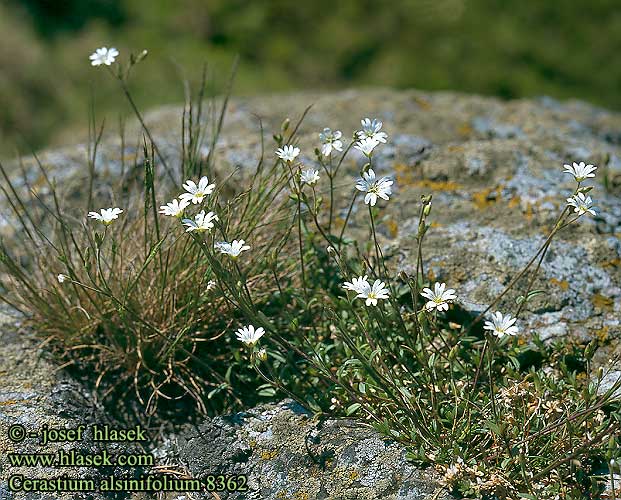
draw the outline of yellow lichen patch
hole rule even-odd
[[[262,451],[260,456],[262,460],[271,460],[275,458],[278,454],[278,452],[274,450],[271,451],[265,450],[263,451]]]
[[[531,220],[533,216],[533,205],[530,203],[528,203],[526,209],[525,216],[527,220]]]
[[[386,222],[386,226],[388,230],[391,237],[393,238],[397,237],[398,233],[398,228],[399,228],[398,224],[395,220],[391,219]]]
[[[521,198],[518,196],[513,196],[509,201],[507,206],[509,207],[507,208],[513,208],[517,206],[520,206]]]
[[[10,406],[18,404],[26,403],[29,401],[27,400],[22,399],[20,400],[14,400],[0,401],[0,406]]]
[[[456,191],[464,186],[453,181],[436,181],[423,179],[413,183],[414,186],[433,190],[436,191]]]
[[[621,267],[621,258],[614,258],[603,263],[602,266],[606,268],[609,267],[617,267],[615,268]]]
[[[569,286],[569,282],[565,280],[559,280],[555,278],[550,278],[550,283],[559,287],[564,291],[568,290]]]
[[[429,111],[432,107],[431,103],[427,100],[423,98],[419,97],[415,97],[414,100],[422,110]]]
[[[594,294],[591,298],[592,304],[597,308],[604,310],[612,310],[614,302],[612,298],[607,297],[600,294]]]
[[[473,194],[473,202],[478,209],[484,209],[488,207],[494,203],[494,200],[490,199],[489,195],[494,191],[493,188],[488,188],[481,191],[477,192]]]
[[[339,229],[343,227],[345,222],[345,219],[341,217],[336,216],[334,219],[334,227]]]
[[[473,130],[472,126],[469,123],[465,122],[467,123],[463,123],[457,128],[457,132],[460,136],[464,137],[468,137],[472,134]]]
[[[352,482],[357,480],[360,476],[357,470],[351,470],[349,473],[349,478]]]
[[[280,500],[309,500],[309,496],[307,492],[296,492],[289,496],[287,491],[286,490],[282,490],[277,493],[276,498]]]
[[[436,280],[436,276],[433,270],[431,269],[429,269],[427,273],[428,279],[432,282],[434,282]]]
[[[600,329],[599,329],[594,332],[596,337],[600,342],[605,343],[609,338],[609,326],[605,326]]]
[[[410,185],[414,183],[414,176],[412,170],[412,168],[405,164],[401,163],[396,163],[394,166],[395,175],[395,179],[398,185]]]

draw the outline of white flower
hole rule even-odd
[[[190,232],[194,231],[201,232],[208,231],[214,227],[213,221],[218,219],[217,215],[211,211],[206,214],[204,210],[195,215],[194,220],[188,219],[182,219],[183,225],[187,226],[186,232]]]
[[[264,335],[265,331],[261,326],[255,330],[255,328],[252,324],[244,327],[237,330],[236,335],[237,339],[245,344],[249,346],[254,346],[260,338]]]
[[[66,275],[62,274],[58,274],[57,277],[57,279],[60,284],[64,283],[65,279],[66,280],[70,278]]]
[[[124,211],[118,208],[109,208],[107,209],[101,209],[100,213],[94,212],[89,212],[88,217],[95,219],[101,222],[107,226],[111,224],[114,220],[118,219],[118,215]]]
[[[114,62],[116,57],[119,55],[119,51],[115,48],[100,47],[89,57],[92,66],[98,66],[104,64],[109,66]]]
[[[354,147],[360,151],[367,156],[371,156],[372,152],[373,152],[374,148],[380,144],[380,142],[373,138],[364,138],[355,143]]]
[[[368,281],[368,276],[364,275],[353,279],[352,282],[345,282],[342,287],[347,290],[352,291],[357,294],[356,298],[366,299],[366,304],[367,306],[371,305],[376,306],[378,302],[378,299],[387,299],[389,295],[389,292],[382,281],[376,279],[372,286]]]
[[[261,361],[263,361],[263,362],[267,360],[268,356],[267,350],[264,348],[260,348],[256,353],[257,358]]]
[[[596,212],[592,206],[593,201],[590,196],[586,196],[584,193],[580,192],[578,194],[571,197],[566,200],[568,204],[574,208],[574,213],[578,213],[580,217],[581,216],[588,212],[595,217]]]
[[[213,280],[209,280],[206,287],[206,290],[209,291],[213,290],[216,286],[216,282]]]
[[[503,337],[505,335],[515,336],[518,332],[518,327],[514,325],[517,318],[513,318],[508,314],[504,316],[498,311],[491,316],[491,321],[485,321],[483,328],[492,331],[493,334],[499,337]]]
[[[589,178],[595,177],[594,172],[598,167],[590,164],[585,164],[585,162],[581,162],[579,163],[573,162],[573,165],[564,164],[564,173],[568,173],[574,176],[574,177],[577,182],[581,182]]]
[[[347,290],[356,292],[358,294],[370,286],[368,282],[368,277],[366,274],[365,276],[361,276],[357,278],[353,278],[352,282],[344,282],[343,287]]]
[[[367,282],[365,287],[358,293],[357,298],[361,298],[366,299],[366,306],[371,306],[369,305],[377,306],[378,299],[388,299],[389,292],[386,288],[385,284],[380,280],[376,280],[371,287],[368,282]]]
[[[186,199],[182,199],[180,202],[178,199],[174,199],[173,201],[168,203],[165,205],[160,207],[159,213],[168,216],[177,217],[181,217],[184,211],[190,204],[190,200]]]
[[[300,148],[290,145],[286,145],[281,148],[276,149],[276,155],[282,160],[290,163],[293,162],[300,152]]]
[[[343,148],[343,144],[340,139],[342,135],[341,131],[336,131],[332,132],[331,128],[324,128],[323,131],[319,135],[320,141],[322,142],[322,146],[321,151],[324,156],[329,156],[333,150],[341,152]]]
[[[215,188],[215,184],[209,184],[208,177],[204,176],[199,180],[198,185],[193,180],[187,180],[186,183],[182,186],[187,192],[180,195],[180,200],[191,202],[194,204],[202,203],[204,197],[211,194]]]
[[[361,121],[362,129],[357,132],[358,138],[361,140],[366,138],[370,138],[380,143],[386,143],[387,138],[387,134],[384,132],[380,132],[383,124],[380,120],[366,118]]]
[[[431,311],[436,308],[439,311],[444,311],[448,310],[450,302],[456,299],[455,290],[453,289],[446,289],[446,284],[436,282],[433,291],[429,288],[424,288],[421,293],[421,295],[429,300],[425,306],[427,311]]]
[[[300,179],[302,183],[305,183],[311,185],[315,184],[320,178],[319,173],[319,171],[314,169],[307,169],[301,173]]]
[[[246,245],[244,240],[234,240],[230,243],[224,241],[216,243],[215,246],[222,254],[228,254],[233,258],[237,258],[242,252],[250,249],[250,246]]]
[[[364,173],[362,178],[357,181],[356,189],[366,193],[364,200],[365,204],[370,204],[371,206],[375,206],[378,198],[379,197],[385,200],[389,200],[389,196],[392,192],[392,188],[390,187],[394,182],[387,177],[383,177],[377,181],[374,170],[369,169],[368,172]]]

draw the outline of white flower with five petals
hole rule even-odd
[[[380,143],[386,143],[388,137],[386,133],[380,131],[382,127],[382,121],[375,119],[372,120],[368,118],[364,118],[366,119],[361,120],[362,129],[357,132],[358,138],[361,140],[366,138],[370,138]]]
[[[365,288],[369,286],[368,280],[368,276],[364,275],[357,278],[353,278],[352,282],[344,282],[342,286],[347,290],[352,291],[357,293],[361,293]]]
[[[333,150],[341,152],[343,148],[343,144],[341,140],[342,135],[341,131],[337,130],[333,132],[330,128],[324,128],[322,132],[319,135],[320,141],[322,142],[322,146],[321,151],[324,156],[330,156]]]
[[[236,335],[237,339],[247,345],[253,347],[258,341],[265,333],[264,327],[260,327],[256,329],[253,325],[248,325],[237,330]]]
[[[206,213],[203,209],[202,211],[195,215],[194,220],[186,218],[182,219],[182,223],[187,227],[186,232],[204,232],[210,230],[215,226],[213,221],[218,220],[217,215],[213,212]]]
[[[519,330],[517,326],[515,326],[516,318],[512,318],[509,314],[505,315],[497,311],[492,316],[490,321],[486,321],[483,327],[485,330],[489,330],[495,335],[500,338],[506,335],[512,336],[516,336]]]
[[[376,205],[378,197],[389,201],[389,196],[392,192],[392,187],[393,181],[387,177],[383,177],[377,180],[374,170],[369,168],[368,172],[364,173],[362,178],[357,181],[356,187],[359,191],[366,192],[364,200],[365,204],[370,204],[372,207]]]
[[[578,213],[579,217],[587,213],[588,213],[594,216],[597,214],[593,206],[592,207],[593,202],[590,196],[586,196],[584,193],[580,192],[578,194],[571,197],[566,200],[568,205],[574,207],[574,213]]]
[[[244,251],[249,250],[251,246],[245,245],[245,240],[233,240],[231,243],[223,241],[215,244],[215,248],[219,250],[222,254],[226,254],[235,259]]]
[[[299,148],[291,145],[286,145],[281,148],[276,149],[276,155],[282,160],[288,163],[292,163],[299,154],[300,150]]]
[[[354,148],[360,151],[368,157],[372,156],[373,150],[381,143],[373,138],[364,138],[359,140],[359,141],[355,143]]]
[[[574,161],[572,165],[566,164],[564,166],[564,173],[568,173],[574,176],[574,177],[577,182],[581,182],[589,178],[595,177],[594,172],[598,167],[590,164],[585,164],[585,162],[575,163]]]
[[[379,300],[389,299],[389,292],[386,287],[385,283],[380,280],[375,280],[372,286],[369,282],[366,275],[353,279],[352,282],[345,282],[342,287],[357,294],[356,298],[365,299],[365,304],[368,306],[377,306]]]
[[[449,307],[449,303],[456,299],[455,290],[453,289],[446,289],[446,283],[440,283],[436,282],[433,291],[429,288],[424,288],[420,294],[428,300],[425,306],[426,311],[431,311],[436,308],[439,311],[446,311]]]
[[[215,188],[215,184],[210,184],[207,176],[202,176],[197,185],[193,180],[188,180],[183,185],[183,187],[187,192],[180,195],[180,200],[190,202],[194,204],[202,203],[203,199],[208,195],[212,194]]]
[[[101,209],[100,213],[94,212],[89,212],[88,217],[92,218],[101,222],[106,226],[110,225],[114,220],[118,219],[119,214],[123,213],[123,210],[119,208],[110,208],[106,209]]]
[[[102,48],[95,49],[97,50],[89,56],[92,66],[98,66],[103,64],[108,66],[115,62],[114,61],[119,54],[119,51],[115,48],[100,47]]]
[[[304,171],[303,170],[300,176],[300,180],[301,182],[306,184],[311,185],[315,184],[320,178],[319,173],[319,171],[315,169],[308,169]]]
[[[357,295],[357,298],[361,298],[366,300],[365,302],[366,306],[377,306],[379,300],[388,299],[389,295],[389,291],[386,287],[385,283],[380,280],[375,280],[371,287],[367,282],[367,286]]]
[[[167,216],[177,217],[181,217],[183,215],[184,211],[190,204],[190,200],[186,199],[182,199],[180,202],[178,199],[174,199],[173,201],[166,204],[167,205],[160,206],[159,214],[160,213]]]

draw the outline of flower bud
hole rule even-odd
[[[256,353],[257,359],[258,359],[263,362],[265,362],[266,361],[268,356],[265,348],[260,348]]]
[[[423,210],[423,213],[425,217],[429,215],[430,214],[432,205],[430,201],[428,204],[426,204]]]

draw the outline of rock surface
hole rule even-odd
[[[14,442],[9,439],[9,427],[20,424],[29,432],[40,430],[45,426],[52,428],[70,428],[78,425],[106,421],[100,408],[93,405],[91,395],[78,383],[62,374],[31,335],[19,328],[16,317],[2,311],[0,318],[0,500],[18,499],[45,500],[57,498],[66,499],[95,499],[104,498],[98,495],[30,493],[11,493],[7,485],[10,475],[22,475],[28,478],[55,478],[64,473],[73,478],[97,476],[101,471],[91,468],[69,468],[62,470],[41,466],[20,467],[10,466],[8,453],[55,453],[62,449],[76,448],[76,445],[58,444],[40,445],[38,439],[28,437],[22,442]],[[94,452],[95,448],[91,442],[85,441],[78,446],[85,453]]]
[[[348,420],[331,420],[316,422],[296,403],[285,401],[276,405],[267,405],[229,417],[219,417],[174,436],[156,452],[170,460],[170,467],[179,467],[199,478],[221,474],[231,476],[248,475],[248,491],[232,493],[217,492],[222,499],[251,500],[326,500],[331,499],[348,500],[418,500],[434,498],[440,500],[450,498],[432,473],[419,470],[406,462],[404,450],[401,446],[383,439],[374,431]]]
[[[388,204],[381,204],[379,228],[385,250],[394,269],[412,270],[417,224],[417,202],[422,194],[433,194],[432,226],[425,244],[425,266],[433,277],[458,290],[461,307],[474,314],[482,310],[541,246],[573,187],[572,177],[561,172],[564,162],[585,161],[599,166],[592,193],[599,215],[585,218],[556,237],[532,288],[547,291],[531,302],[519,326],[548,340],[567,337],[583,344],[596,338],[602,346],[596,356],[597,364],[614,369],[609,360],[621,354],[621,240],[621,115],[575,101],[560,102],[547,98],[503,102],[498,99],[441,92],[372,90],[321,94],[301,94],[233,100],[216,151],[220,173],[238,169],[237,175],[246,176],[256,166],[261,150],[259,115],[266,133],[266,156],[271,158],[274,147],[269,138],[286,116],[295,120],[308,104],[315,104],[301,127],[300,142],[305,163],[312,165],[318,132],[325,126],[344,131],[346,137],[359,125],[359,119],[366,116],[381,118],[389,135],[388,144],[379,148],[373,163],[377,173],[395,178],[395,192]],[[367,428],[351,427],[349,422],[328,421],[319,426],[293,406],[280,405],[257,409],[227,419],[217,418],[175,437],[160,448],[161,458],[198,476],[211,473],[249,473],[251,492],[222,498],[314,499],[319,498],[431,498],[436,492],[433,480],[405,464],[402,449],[384,442]],[[14,338],[4,325],[0,345],[0,451],[3,455],[12,448],[6,440],[6,426],[19,419],[64,423],[86,417],[80,403],[69,405],[82,391],[70,382],[60,382],[50,365],[40,359],[39,350]],[[87,148],[82,145],[40,153],[40,160],[64,188],[78,195],[87,172],[86,163]],[[129,129],[124,152],[120,151],[120,140],[110,136],[99,146],[96,170],[101,179],[127,170],[140,150],[137,131]],[[176,173],[179,155],[179,107],[169,107],[146,114],[163,155]],[[362,158],[352,154],[337,184],[347,198]],[[44,185],[33,162],[25,161],[32,186]],[[505,311],[515,310],[515,293],[498,306]],[[365,227],[366,210],[353,213],[357,227]],[[606,375],[610,386],[621,373],[621,365]],[[0,499],[7,498],[6,485],[0,479]]]

